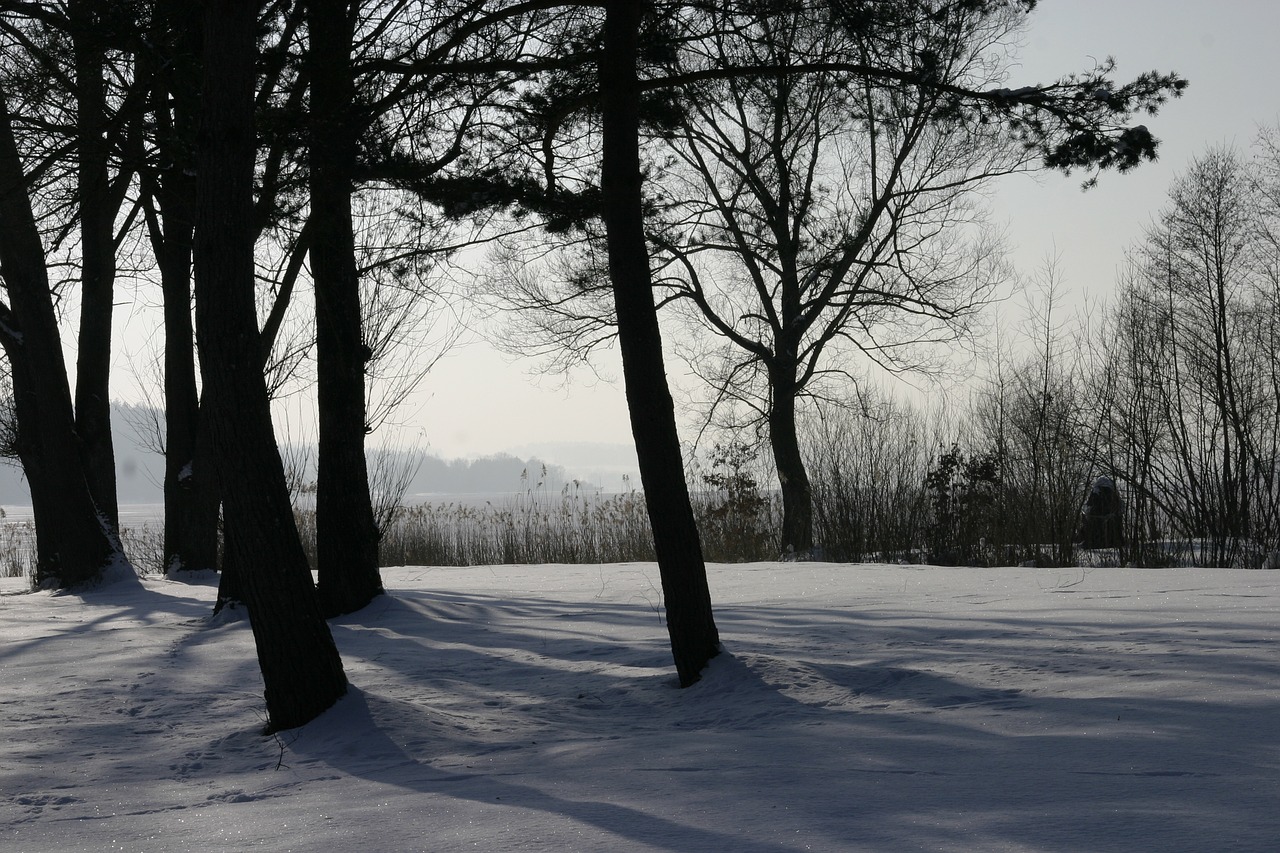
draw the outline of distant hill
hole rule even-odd
[[[114,402],[111,413],[116,459],[119,501],[123,504],[162,503],[163,457],[151,447],[158,446],[158,441],[147,434],[155,432],[154,424],[163,424],[163,420],[155,420],[149,408]],[[0,465],[0,504],[30,505],[30,495],[25,477],[17,460],[4,460]]]
[[[620,492],[639,488],[638,465],[634,446],[629,444],[598,442],[544,442],[513,448],[512,452],[517,456],[550,460],[576,477],[589,481],[596,486],[610,492]]]
[[[405,494],[427,500],[433,496],[513,493],[540,486],[546,492],[557,492],[577,479],[581,488],[620,489],[623,473],[635,470],[631,448],[621,446],[565,443],[545,446],[546,455],[501,453],[473,459],[444,459],[435,455],[408,450],[370,451],[371,468],[386,464],[391,471],[417,469]],[[157,449],[160,445],[158,436],[163,427],[163,415],[148,407],[115,402],[112,413],[120,504],[161,504],[164,461]],[[30,505],[29,490],[20,467],[15,460],[0,463],[0,505]],[[305,467],[304,480],[314,481],[314,447],[282,446],[287,466]],[[557,462],[543,461],[554,456]]]

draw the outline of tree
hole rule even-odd
[[[1073,356],[1061,316],[1061,280],[1056,261],[1050,259],[1035,282],[1029,317],[1020,335],[1025,345],[1019,358],[999,353],[993,374],[976,396],[974,442],[978,448],[994,451],[1002,463],[1002,543],[1009,548],[1006,559],[1049,561],[1055,565],[1072,565],[1082,498],[1088,493],[1099,421],[1081,416],[1088,409],[1082,376],[1082,358]],[[1093,473],[1112,476],[1115,472],[1107,468]]]
[[[1122,86],[1111,81],[1112,63],[1050,84],[1012,89],[1001,86],[1001,45],[1033,3],[1031,2],[846,3],[809,5],[674,9],[666,25],[665,60],[652,66],[641,88],[667,110],[667,121],[650,124],[647,234],[657,249],[662,304],[686,305],[703,326],[726,343],[717,354],[696,350],[701,372],[713,381],[713,404],[747,402],[767,424],[784,498],[783,547],[803,554],[812,547],[811,491],[794,424],[803,395],[841,396],[821,390],[823,380],[857,378],[850,357],[858,354],[894,371],[922,366],[920,344],[955,343],[1002,273],[993,243],[972,237],[981,221],[972,204],[974,190],[998,175],[1039,165],[1057,169],[1129,169],[1154,156],[1156,141],[1144,126],[1126,126],[1134,112],[1153,112],[1186,84],[1174,75],[1148,74]],[[545,309],[551,320],[534,320],[535,342],[590,348],[608,339],[601,281],[589,246],[581,253],[587,263],[557,281],[518,278],[516,304]],[[659,95],[679,91],[682,103],[663,102]]]
[[[1126,494],[1122,557],[1128,563],[1139,565],[1162,565],[1167,557],[1160,542],[1168,519],[1162,488],[1161,463],[1167,435],[1159,380],[1167,366],[1161,353],[1165,336],[1158,323],[1154,323],[1136,284],[1141,275],[1138,264],[1132,258],[1120,279],[1118,297],[1105,316],[1091,347],[1097,354],[1088,376],[1086,416],[1098,424],[1098,442],[1092,454],[1097,464],[1115,474]]]
[[[816,533],[826,559],[838,561],[909,561],[918,557],[927,511],[923,486],[930,463],[929,448],[940,441],[931,442],[926,416],[919,408],[903,404],[886,395],[860,389],[858,404],[819,408],[817,417],[807,423],[806,456],[812,460]]]
[[[64,7],[25,3],[0,23],[8,47],[0,96],[4,101],[0,146],[4,244],[0,251],[7,296],[4,348],[10,360],[19,455],[31,490],[39,553],[35,581],[41,585],[78,586],[98,580],[109,563],[127,565],[116,536],[114,467],[109,422],[110,303],[115,261],[115,219],[130,177],[126,169],[110,179],[109,102],[129,100],[105,84],[107,47],[118,34],[114,12],[87,0]],[[78,247],[81,291],[80,363],[73,406],[52,289],[67,282],[50,282],[49,268],[62,261],[75,269],[74,247]]]
[[[1251,370],[1236,333],[1249,276],[1251,238],[1257,212],[1257,201],[1250,198],[1249,178],[1241,160],[1225,151],[1214,151],[1197,160],[1170,192],[1170,203],[1152,237],[1153,279],[1179,307],[1169,319],[1187,370],[1186,376],[1200,392],[1200,400],[1208,402],[1213,436],[1201,436],[1216,445],[1210,468],[1217,475],[1203,484],[1210,489],[1213,539],[1237,543],[1250,534],[1251,496],[1249,469],[1251,461],[1250,390]],[[1218,555],[1229,560],[1237,556],[1230,545]]]
[[[264,360],[254,301],[254,169],[258,142],[254,120],[257,4],[212,0],[205,7],[201,130],[196,151],[197,183],[194,254],[197,335],[205,393],[206,419],[219,466],[228,532],[227,547],[233,551],[254,634],[265,687],[269,731],[297,727],[318,715],[346,692],[346,680],[337,650],[323,616],[294,521],[283,469],[273,433],[267,391],[262,371]]]
[[[1109,413],[1118,422],[1104,448],[1118,474],[1143,503],[1159,509],[1152,523],[1166,525],[1180,538],[1204,542],[1197,557],[1211,565],[1231,564],[1247,556],[1257,540],[1275,537],[1267,507],[1275,482],[1273,449],[1277,446],[1277,374],[1269,332],[1274,322],[1274,267],[1269,267],[1264,211],[1255,174],[1236,152],[1217,148],[1196,159],[1171,188],[1168,203],[1136,252],[1112,319],[1114,346],[1107,361]]]
[[[719,653],[719,637],[714,621],[705,566],[684,475],[673,404],[667,385],[645,235],[639,140],[639,83],[637,65],[642,8],[629,0],[612,0],[606,7],[599,71],[602,152],[600,181],[604,201],[603,214],[628,405],[643,487],[653,530],[667,613],[667,624],[681,686],[696,683],[708,661]]]
[[[107,53],[110,38],[133,26],[128,11],[99,0],[71,0],[66,7],[71,38],[75,84],[77,173],[76,188],[79,208],[81,256],[80,316],[75,394],[76,431],[82,445],[88,484],[96,506],[114,532],[119,526],[114,453],[110,417],[111,341],[116,269],[115,224],[133,174],[125,167],[113,178],[110,173],[112,154],[108,131]]]
[[[137,73],[148,85],[147,111],[151,134],[132,133],[135,148],[151,147],[134,153],[147,233],[159,275],[162,294],[164,339],[163,366],[164,537],[163,564],[168,573],[217,569],[219,500],[208,436],[201,442],[199,389],[197,380],[192,312],[192,247],[196,188],[194,150],[200,88],[201,22],[190,14],[190,5],[176,0],[162,0],[154,5],[143,49],[137,52]]]
[[[340,0],[308,0],[308,13],[310,97],[309,122],[311,269],[316,295],[316,329],[319,436],[316,503],[318,584],[322,610],[329,616],[359,610],[383,590],[378,568],[378,535],[371,500],[364,448],[366,428],[365,365],[373,353],[363,342],[361,302],[352,219],[352,197],[359,127],[354,114],[355,93],[350,54],[355,34],[353,26],[361,4]]]
[[[671,153],[654,198],[659,209],[649,233],[665,258],[659,280],[664,299],[724,344],[721,353],[693,350],[693,367],[712,387],[711,410],[727,402],[745,403],[766,424],[784,507],[783,551],[806,555],[813,547],[812,496],[797,429],[798,407],[807,396],[832,398],[832,386],[858,380],[858,357],[894,372],[926,367],[924,346],[952,343],[967,332],[973,315],[989,300],[1003,273],[996,243],[984,236],[976,190],[997,176],[1027,168],[1031,156],[992,127],[960,120],[939,84],[976,89],[991,85],[1000,69],[989,54],[1012,33],[1018,19],[1008,14],[982,16],[958,10],[892,29],[851,33],[837,23],[804,8],[744,21],[732,15],[700,51],[685,51],[677,72],[687,75],[742,65],[799,70],[713,80],[694,89],[684,120],[666,148]],[[804,67],[856,58],[890,68],[907,68],[925,50],[935,54],[936,70],[928,85],[804,71]]]
[[[476,75],[440,69],[432,64],[449,60],[476,35],[475,17],[489,15],[485,3],[317,2],[305,4],[307,47],[301,69],[289,65],[294,88],[279,116],[280,138],[289,143],[291,122],[302,116],[306,153],[286,151],[284,158],[297,156],[297,173],[306,175],[306,200],[293,215],[305,221],[293,250],[295,262],[305,248],[315,295],[315,338],[319,448],[317,462],[317,566],[322,607],[329,616],[358,610],[382,590],[377,551],[380,533],[372,504],[364,442],[395,406],[371,402],[370,393],[384,393],[388,358],[396,348],[413,348],[437,301],[428,283],[416,279],[428,265],[423,258],[443,258],[453,227],[445,218],[423,210],[420,196],[436,198],[431,185],[451,163],[475,156],[467,147],[473,119],[489,90],[503,86],[503,74]],[[400,369],[392,379],[397,391],[408,392],[428,370],[433,358],[417,370]],[[512,46],[500,40],[470,49],[496,48],[483,55],[491,62]],[[304,91],[308,94],[305,112],[292,95]],[[302,264],[291,263],[288,270],[296,276]],[[376,226],[356,220],[377,216]],[[280,315],[274,308],[268,326]]]
[[[41,237],[27,192],[32,177],[25,174],[13,131],[8,92],[0,86],[0,261],[8,304],[0,303],[0,342],[9,360],[17,431],[16,448],[30,487],[37,541],[37,570],[33,581],[40,586],[74,587],[96,582],[110,563],[126,563],[117,541],[103,525],[91,494],[75,428],[73,409]]]
[[[366,72],[388,75],[387,94],[369,99],[364,108],[370,129],[358,172],[364,180],[381,180],[437,202],[455,217],[490,207],[517,203],[545,215],[552,229],[561,230],[602,214],[608,230],[619,316],[623,316],[624,363],[641,466],[654,525],[674,656],[682,685],[693,683],[718,646],[701,552],[684,477],[653,304],[639,206],[637,45],[642,9],[629,3],[606,3],[604,39],[594,15],[577,9],[556,10],[557,4],[511,4],[490,10],[485,3],[462,3],[447,26],[431,33],[439,42],[416,36],[401,56],[363,62]],[[588,98],[601,109],[604,153],[599,161],[600,184],[618,188],[618,202],[610,211],[600,208],[600,191],[588,185],[580,195],[556,187],[555,138],[569,116],[591,107],[577,99],[594,80],[581,74],[598,63],[601,78],[615,80],[626,94],[618,98],[600,98],[609,87],[602,83]],[[393,137],[387,140],[380,110],[411,94],[429,93],[438,87],[453,87],[470,95],[453,143],[442,156],[428,158]],[[512,172],[519,146],[510,143],[532,127],[545,131],[539,154],[551,154],[539,171],[548,184]],[[502,127],[490,117],[485,134],[473,139],[466,131],[470,117],[482,111],[496,95],[504,109],[520,111],[523,119]],[[513,104],[517,77],[551,73],[545,92],[526,85],[527,95]],[[575,151],[577,162],[594,159],[595,149]],[[593,48],[574,50],[578,37]],[[548,48],[569,45],[565,54]]]

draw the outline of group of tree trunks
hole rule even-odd
[[[1181,89],[1178,78],[1153,75],[1116,87],[1101,73],[1044,87],[982,91],[964,88],[916,55],[904,59],[871,49],[818,62],[752,64],[730,50],[694,71],[665,60],[701,38],[697,24],[750,41],[768,34],[770,16],[801,16],[797,25],[862,35],[862,47],[903,43],[922,26],[933,50],[964,47],[940,42],[932,22],[1027,11],[1033,3],[830,4],[802,8],[694,9],[683,4],[603,0],[595,6],[457,0],[425,9],[411,22],[392,20],[407,4],[383,7],[373,0],[311,0],[298,4],[206,0],[199,16],[182,0],[156,0],[147,13],[101,0],[73,0],[66,5],[0,2],[19,36],[25,23],[70,45],[69,97],[79,255],[80,319],[74,400],[65,367],[39,215],[40,175],[25,169],[12,111],[24,98],[0,87],[0,258],[7,300],[0,304],[0,341],[9,359],[17,428],[14,445],[31,485],[38,540],[37,584],[72,587],[91,585],[112,562],[122,565],[109,417],[112,310],[122,209],[127,195],[139,199],[126,221],[143,218],[165,299],[165,563],[171,573],[217,567],[219,522],[224,536],[218,607],[242,601],[250,616],[264,680],[270,730],[299,726],[328,707],[347,690],[342,665],[325,618],[358,610],[383,591],[377,563],[378,535],[365,460],[367,343],[364,336],[352,197],[360,181],[379,180],[438,204],[448,217],[512,205],[545,217],[552,233],[601,221],[628,404],[661,576],[671,643],[680,685],[693,684],[720,647],[666,374],[650,252],[656,239],[642,151],[649,126],[668,138],[694,82],[834,75],[892,98],[909,91],[938,105],[948,121],[996,121],[1053,167],[1129,167],[1155,151],[1151,135],[1116,123]],[[319,444],[317,472],[317,583],[302,548],[273,428],[265,369],[280,312],[258,324],[255,247],[270,221],[306,219],[291,250],[294,278],[306,251],[314,286]],[[793,293],[768,368],[775,403],[768,419],[787,506],[786,542],[802,551],[812,544],[809,489],[794,430],[794,404],[812,370],[795,352],[795,329],[812,318]],[[426,161],[383,114],[395,108],[412,134],[438,132],[447,143]],[[406,120],[426,97],[452,99],[437,124]],[[561,148],[584,166],[573,192],[556,179]],[[366,54],[399,26],[408,32],[397,55]],[[564,142],[557,134],[579,118],[598,129]],[[130,74],[108,77],[109,62],[131,56]],[[510,167],[504,174],[467,151],[470,145]],[[297,165],[290,188],[279,171],[286,160]],[[49,54],[32,59],[37,68],[62,61]],[[285,194],[306,200],[283,212]],[[1106,98],[1079,98],[1107,84]],[[263,52],[264,32],[280,40]],[[947,38],[972,35],[960,25]]]

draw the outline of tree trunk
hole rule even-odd
[[[78,438],[75,431],[71,395],[45,263],[43,246],[26,192],[26,183],[7,108],[7,95],[0,89],[0,260],[10,304],[0,307],[0,339],[10,360],[18,431],[17,450],[30,488],[37,539],[36,584],[43,587],[73,587],[100,580],[105,565],[124,559],[116,540],[107,532],[89,491]]]
[[[114,223],[120,204],[114,199],[109,177],[109,148],[105,133],[107,125],[104,69],[105,59],[91,0],[73,0],[69,7],[73,43],[77,115],[77,188],[80,214],[81,270],[81,298],[75,397],[75,422],[89,488],[98,509],[113,533],[118,532],[119,520],[115,465],[110,412],[110,374],[115,271]]]
[[[811,556],[814,548],[812,515],[813,515],[811,486],[799,445],[796,420],[796,393],[795,368],[772,366],[770,371],[771,403],[768,417],[772,454],[779,481],[783,505],[782,548],[784,554],[803,559]]]
[[[164,306],[165,351],[164,360],[165,403],[164,562],[166,572],[212,570],[217,568],[217,526],[219,501],[212,455],[198,453],[201,424],[201,408],[195,379],[194,338],[191,316],[191,278],[190,274],[191,228],[174,216],[172,206],[166,214],[166,235],[160,267]]]
[[[163,168],[156,183],[155,196],[161,219],[152,226],[152,242],[161,278],[165,337],[164,370],[165,401],[164,564],[166,572],[216,570],[219,502],[212,455],[197,453],[200,430],[200,403],[196,375],[194,335],[191,314],[191,262],[196,187],[194,163],[191,158],[199,96],[200,29],[198,21],[191,21],[189,5],[179,0],[168,0],[157,7],[158,29],[154,41],[167,47],[165,68],[151,71],[157,76],[153,112]]]
[[[682,687],[696,682],[709,661],[719,652],[718,632],[714,622],[704,561],[684,474],[673,403],[667,384],[643,225],[642,180],[639,158],[639,89],[637,75],[638,41],[642,4],[628,0],[614,0],[607,5],[600,75],[603,143],[602,181],[610,274],[614,295],[626,393],[643,488],[652,526],[674,659]]]
[[[358,611],[383,591],[378,564],[378,533],[371,501],[364,445],[366,435],[364,370],[368,351],[363,342],[361,305],[353,233],[351,198],[356,149],[350,52],[354,37],[348,0],[310,0],[308,65],[311,81],[310,117],[311,269],[316,293],[318,440],[316,510],[318,583],[322,610],[328,616]]]
[[[202,124],[197,151],[197,205],[194,249],[197,335],[203,375],[207,425],[219,461],[226,525],[235,532],[227,544],[234,549],[264,682],[269,732],[299,726],[316,717],[346,692],[346,680],[337,650],[322,614],[292,512],[284,472],[272,428],[254,300],[253,186],[256,145],[253,118],[255,78],[257,3],[213,0],[205,5]]]

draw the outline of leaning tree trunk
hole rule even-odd
[[[603,152],[601,177],[610,274],[615,301],[626,394],[643,488],[652,526],[674,659],[682,687],[696,682],[705,666],[719,651],[718,632],[714,622],[704,560],[685,479],[672,399],[667,383],[643,226],[642,181],[639,157],[639,89],[637,73],[638,41],[642,4],[629,0],[614,0],[608,4],[604,29],[604,51],[600,66]]]
[[[106,564],[124,559],[117,542],[104,527],[89,490],[74,421],[71,395],[45,262],[43,246],[26,191],[26,181],[13,133],[4,91],[0,89],[0,259],[10,304],[0,306],[0,340],[10,361],[17,429],[17,449],[30,489],[36,529],[37,563],[34,581],[39,586],[72,587],[98,581]]]
[[[321,606],[327,617],[361,609],[383,591],[378,562],[378,532],[371,500],[364,443],[366,434],[365,381],[366,347],[363,342],[361,305],[354,245],[351,200],[356,143],[352,110],[354,89],[350,59],[353,31],[347,0],[310,0],[308,67],[311,79],[310,140],[310,225],[314,232],[309,251],[316,298],[318,441],[316,506],[317,568]]]
[[[770,442],[773,458],[779,481],[783,507],[782,542],[782,554],[804,559],[813,553],[813,515],[811,486],[800,448],[797,430],[795,369],[775,368],[770,371],[771,393],[771,405],[768,416]]]
[[[292,512],[285,476],[272,428],[255,307],[253,197],[256,140],[253,118],[255,81],[257,3],[213,0],[205,5],[205,41],[201,132],[197,148],[198,184],[194,251],[197,337],[203,374],[207,424],[219,461],[226,525],[235,531],[228,543],[234,549],[265,686],[269,731],[296,727],[313,719],[345,693],[347,684],[338,652],[323,617]]]

